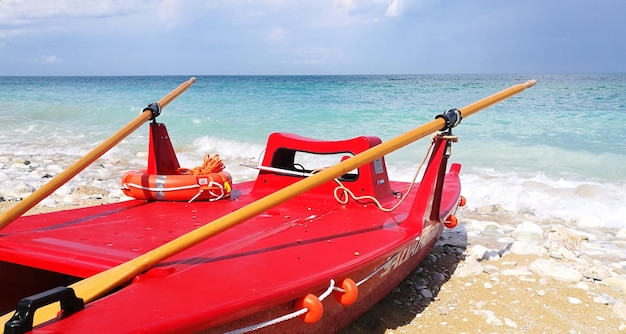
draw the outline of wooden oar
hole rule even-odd
[[[85,303],[89,303],[128,281],[155,265],[172,256],[204,241],[249,219],[262,213],[267,210],[365,164],[396,150],[445,127],[446,121],[440,117],[417,128],[388,141],[382,143],[363,152],[308,177],[215,220],[195,230],[181,236],[136,258],[71,285],[79,298],[83,298]],[[536,81],[532,80],[522,84],[518,84],[461,109],[461,114],[466,117],[522,91],[534,85]],[[60,307],[55,303],[39,309],[35,314],[34,325],[40,324],[56,317]],[[0,324],[6,322],[11,318],[11,313],[0,318]]]
[[[72,165],[27,197],[4,213],[0,218],[0,230],[22,215],[76,175],[121,141],[151,118],[153,114],[147,107],[140,115],[125,126]],[[190,87],[196,80],[192,77],[161,99],[158,103],[159,111]]]

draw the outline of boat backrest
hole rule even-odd
[[[319,169],[336,164],[344,159],[362,152],[382,142],[380,138],[372,136],[361,136],[351,139],[336,141],[329,141],[307,138],[291,133],[272,133],[268,139],[264,157],[261,165],[269,168],[261,169],[253,190],[262,191],[274,191],[296,182]],[[369,195],[379,198],[392,195],[386,168],[384,156],[372,162],[345,174],[338,179],[357,196]],[[332,193],[337,184],[333,181],[328,182],[310,192],[327,195]]]

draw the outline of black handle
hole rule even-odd
[[[19,334],[28,332],[32,330],[35,311],[39,308],[58,301],[61,305],[61,310],[63,310],[63,317],[79,311],[84,308],[84,303],[82,298],[78,298],[72,288],[61,286],[23,299],[19,302],[14,315],[10,320],[5,323],[4,334]]]

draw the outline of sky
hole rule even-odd
[[[626,13],[626,0],[525,0],[521,1],[483,0],[215,0],[0,0],[0,75],[204,75],[395,74],[552,73],[626,73],[626,30],[623,17]]]

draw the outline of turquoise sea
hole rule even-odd
[[[461,138],[453,147],[452,160],[462,164],[463,191],[471,210],[495,204],[514,214],[529,214],[541,219],[557,219],[583,226],[626,227],[626,74],[534,75],[383,75],[361,76],[197,76],[197,81],[189,90],[165,108],[158,120],[166,124],[182,165],[192,167],[198,165],[206,153],[219,153],[231,174],[239,181],[253,178],[256,171],[239,166],[261,158],[267,136],[274,131],[294,132],[304,136],[322,139],[344,139],[364,134],[389,139],[429,121],[445,110],[462,107],[515,84],[536,78],[537,84],[524,92],[464,120],[453,132]],[[0,155],[39,155],[62,156],[73,162],[137,116],[148,103],[157,101],[191,76],[134,77],[0,77]],[[144,167],[147,148],[147,126],[143,126],[102,158],[135,169]],[[391,179],[410,180],[427,146],[427,139],[386,157]]]

